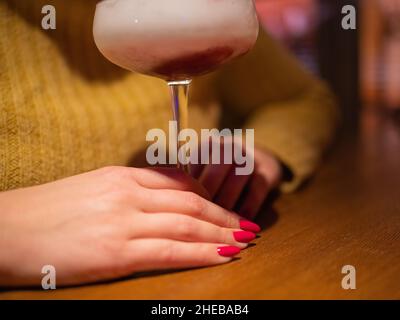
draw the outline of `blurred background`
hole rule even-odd
[[[400,0],[257,0],[258,11],[263,25],[275,37],[291,50],[304,64],[310,71],[319,75],[329,82],[338,96],[342,106],[345,120],[353,120],[360,113],[360,108],[377,109],[390,113],[400,113]],[[357,11],[357,30],[343,30],[341,22],[344,16],[341,12],[344,5],[353,5]]]

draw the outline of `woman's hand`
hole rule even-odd
[[[125,276],[140,271],[205,266],[229,262],[237,252],[256,236],[251,232],[243,232],[240,228],[258,232],[258,226],[241,220],[239,216],[207,200],[209,195],[195,180],[175,169],[142,169],[119,167],[109,167],[39,186],[0,193],[0,285],[39,285],[42,277],[41,270],[44,265],[55,266],[57,277],[57,285],[72,285]]]
[[[204,166],[193,166],[193,176],[196,177],[208,192],[215,203],[228,210],[234,210],[247,219],[254,219],[268,195],[270,191],[277,187],[281,182],[283,173],[282,166],[276,157],[266,151],[255,148],[254,153],[254,172],[249,175],[236,175],[235,168],[239,167],[234,164],[222,164],[222,159],[220,164],[211,164]],[[222,156],[224,148],[222,144],[220,153]]]

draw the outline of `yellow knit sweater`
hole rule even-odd
[[[118,69],[102,57],[94,45],[92,34],[92,23],[96,0],[1,0],[0,5],[0,191],[39,184],[108,165],[130,165],[146,145],[145,138],[147,130],[156,127],[166,129],[171,116],[170,103],[167,88],[163,81]],[[191,126],[197,128],[211,128],[223,123],[255,129],[256,145],[268,149],[281,159],[294,173],[294,179],[282,186],[285,191],[294,189],[315,170],[323,151],[333,136],[337,120],[337,111],[333,97],[325,85],[303,70],[287,52],[264,33],[260,38],[255,49],[245,57],[212,74],[195,80],[191,96],[190,117]],[[41,29],[42,7],[47,4],[55,6],[57,13],[57,30],[45,30]]]

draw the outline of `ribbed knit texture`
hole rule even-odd
[[[160,80],[121,70],[105,60],[95,47],[92,34],[92,23],[96,0],[2,0],[0,4],[0,191],[44,183],[108,165],[129,165],[146,146],[145,137],[148,130],[155,127],[166,129],[171,116],[169,96],[165,83]],[[292,57],[264,33],[260,38],[254,51],[245,57],[208,76],[193,81],[190,110],[190,123],[195,129],[216,127],[221,120],[228,118],[249,128],[255,128],[257,145],[271,151],[290,167],[295,175],[294,179],[282,187],[286,191],[292,190],[313,172],[321,158],[321,154],[332,138],[337,121],[337,112],[333,98],[326,87],[303,70]],[[57,10],[57,30],[41,30],[41,7],[47,4],[53,4]]]

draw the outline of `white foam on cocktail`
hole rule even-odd
[[[205,51],[211,48],[227,46],[233,50],[232,58],[246,51],[254,44],[258,34],[258,25],[252,0],[106,0],[98,3],[94,25],[94,33],[95,41],[100,51],[112,62],[127,69],[144,73],[151,73],[151,69],[163,62],[188,54]]]

